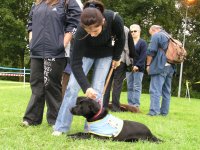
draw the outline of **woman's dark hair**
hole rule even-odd
[[[104,17],[103,18],[104,7],[103,3],[99,1],[95,0],[90,0],[85,3],[84,4],[83,12],[82,12],[80,20],[81,20],[81,26],[83,26],[81,27],[88,26],[95,24],[97,26],[101,25]]]
[[[91,8],[95,8],[99,9],[102,14],[103,14],[104,10],[104,5],[101,1],[95,0],[90,0],[86,2],[85,1],[83,9],[90,7]]]
[[[49,5],[53,6],[54,5],[58,3],[60,1],[58,0],[35,0],[36,4],[37,5],[44,1]]]

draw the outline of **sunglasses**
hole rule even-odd
[[[131,33],[135,32],[139,32],[137,30],[133,30],[132,32],[131,30]]]

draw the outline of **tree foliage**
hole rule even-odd
[[[15,67],[23,67],[24,65],[24,54],[26,47],[27,44],[26,37],[27,36],[26,31],[27,16],[29,8],[31,3],[27,1],[23,0],[3,0],[3,1],[0,5],[0,44],[1,42],[0,49],[0,65],[7,66],[7,65]]]
[[[187,30],[185,46],[188,52],[188,59],[184,62],[183,77],[183,83],[185,83],[185,80],[190,80],[192,84],[200,80],[199,76],[200,72],[199,66],[200,54],[200,35],[199,37],[200,29],[200,3],[198,0],[194,6],[187,6],[184,2],[184,0],[118,0],[102,0],[106,8],[111,9],[118,12],[123,17],[125,25],[129,27],[131,24],[135,23],[140,25],[142,29],[142,33],[141,37],[145,39],[147,42],[150,40],[150,36],[148,32],[149,28],[152,24],[158,24],[162,26],[168,32],[174,37],[179,39],[181,41],[183,40],[185,20],[187,20]],[[28,64],[26,60],[24,65],[24,59],[28,60],[29,58],[28,51],[26,47],[27,44],[26,37],[27,36],[26,29],[27,20],[29,11],[33,1],[29,0],[1,0],[0,7],[0,66],[22,67]],[[180,64],[177,67],[177,76],[175,76],[175,80],[173,82],[173,87],[178,87],[178,79]],[[189,17],[185,18],[186,13],[186,9],[188,9],[188,16]],[[143,83],[145,84],[150,81],[148,79]],[[176,94],[178,88],[175,88],[174,93]],[[200,89],[200,87],[195,87],[196,91]],[[83,3],[86,0],[82,0]],[[144,86],[148,88],[148,86]]]

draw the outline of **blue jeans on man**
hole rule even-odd
[[[171,86],[172,78],[174,73],[174,69],[171,64],[167,66],[166,65],[162,73],[155,75],[151,75],[150,87],[149,91],[150,93],[150,109],[148,115],[152,116],[161,115],[165,116],[168,114],[169,110],[171,94]],[[161,106],[160,105],[160,98],[162,95],[162,99]]]
[[[131,72],[127,72],[126,74],[127,82],[127,86],[128,100],[128,104],[131,105],[138,107],[140,106],[140,98],[142,89],[142,85],[143,75],[145,73],[141,72],[134,72],[136,73]]]
[[[54,129],[56,131],[63,132],[67,132],[70,128],[72,121],[73,117],[70,111],[70,109],[74,106],[75,106],[79,91],[80,91],[80,87],[73,74],[74,73],[71,73],[69,81],[66,92],[65,93],[63,101],[61,106],[59,112]],[[107,57],[103,58],[95,59],[84,57],[82,59],[83,65],[82,65],[84,73],[87,75],[89,71],[93,64],[94,64],[93,74],[92,81],[92,88],[93,88],[97,91],[98,95],[96,100],[103,100],[102,95],[103,90],[105,82],[106,77],[110,67],[112,61],[112,57]]]

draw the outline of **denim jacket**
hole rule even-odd
[[[164,69],[165,65],[167,61],[166,55],[165,55],[168,45],[169,41],[168,37],[167,37],[162,33],[160,32],[164,32],[166,31],[162,31],[158,32],[153,35],[152,35],[150,43],[148,48],[147,53],[148,56],[152,56],[152,61],[150,65],[149,74],[149,75],[153,75],[162,73]]]

